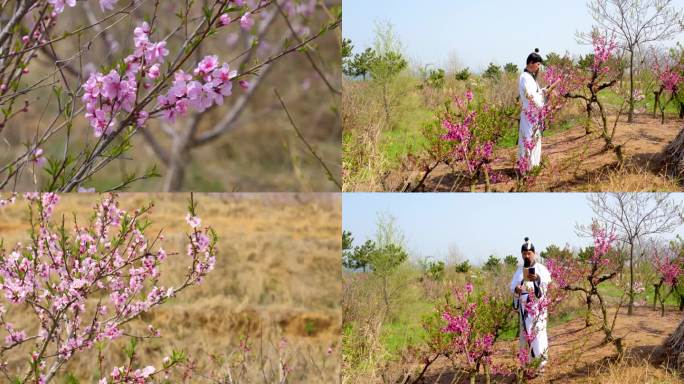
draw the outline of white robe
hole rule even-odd
[[[530,294],[534,295],[534,282],[523,282],[523,267],[521,265],[516,271],[510,283],[510,291],[514,296],[514,300],[520,321],[519,340],[520,349],[525,349],[530,351],[530,358],[542,357],[541,366],[545,365],[548,359],[547,319],[548,315],[546,310],[538,314],[535,320],[528,312],[523,318],[523,308]],[[535,273],[540,277],[539,287],[541,291],[541,297],[545,297],[548,286],[551,281],[551,276],[547,268],[543,265],[539,263],[534,263]],[[515,293],[515,288],[521,284],[522,281],[524,286],[533,292],[528,294],[524,292],[518,297]],[[535,328],[536,336],[528,346],[522,327],[529,333]]]
[[[544,105],[544,91],[538,84],[534,78],[530,73],[523,71],[519,81],[519,93],[522,104],[522,109],[520,118],[519,137],[518,143],[519,149],[518,158],[524,157],[527,151],[530,167],[531,168],[539,165],[541,161],[541,132],[534,132],[534,127],[527,118],[524,111],[528,108],[529,101],[528,97],[531,97],[536,106],[540,108]],[[525,148],[524,139],[531,139],[536,140],[536,146],[530,151]]]

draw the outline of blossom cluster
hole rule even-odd
[[[480,314],[479,311],[478,304],[472,301],[473,286],[469,282],[465,287],[465,293],[456,290],[454,295],[457,301],[456,305],[445,310],[442,314],[442,319],[447,323],[441,330],[442,333],[453,335],[452,346],[454,352],[460,354],[464,354],[467,363],[470,368],[476,367],[483,363],[491,364],[491,357],[495,340],[494,333],[476,331],[474,324]],[[485,304],[489,302],[488,297],[482,301]]]
[[[515,167],[518,173],[522,175],[526,175],[532,170],[530,158],[532,151],[536,146],[539,138],[547,128],[548,121],[551,119],[552,115],[555,110],[551,104],[546,104],[539,106],[530,100],[527,107],[523,109],[523,113],[533,128],[532,135],[528,138],[523,138],[524,154],[518,158]]]
[[[465,95],[465,100],[458,98],[455,99],[456,106],[460,109],[461,115],[457,116],[450,115],[444,118],[441,123],[446,132],[442,137],[443,140],[455,143],[452,153],[455,160],[463,162],[469,174],[473,177],[483,170],[491,171],[491,163],[493,156],[494,143],[490,141],[479,142],[473,132],[476,125],[477,110],[470,110],[470,105],[473,99],[473,95],[472,91],[468,90]]]
[[[581,86],[581,82],[576,72],[571,68],[560,66],[550,65],[545,67],[542,77],[545,83],[549,85],[557,82],[556,88],[549,94],[555,98],[555,102],[565,104],[564,96]]]
[[[615,39],[602,36],[598,34],[594,34],[592,37],[592,43],[594,52],[594,56],[592,66],[592,70],[596,72],[607,72],[611,70],[606,64],[612,56],[618,46]]]
[[[123,111],[130,113],[135,111],[134,124],[138,127],[142,127],[150,117],[150,113],[139,108],[137,104],[141,90],[151,88],[154,84],[166,79],[161,72],[166,57],[169,53],[166,41],[153,42],[150,38],[151,28],[147,22],[143,22],[134,29],[133,38],[135,50],[124,58],[122,66],[107,73],[93,72],[83,87],[84,93],[82,97],[86,110],[86,117],[97,138],[112,133],[117,123],[117,115]],[[173,79],[171,85],[165,94],[157,96],[158,109],[162,111],[165,119],[172,122],[178,118],[186,115],[191,108],[200,113],[213,105],[222,105],[225,97],[232,95],[232,83],[238,72],[230,69],[227,63],[220,64],[217,55],[208,55],[202,58],[190,74],[180,69],[167,77]],[[248,10],[240,17],[240,24],[243,29],[250,30],[255,23],[254,17]],[[218,27],[230,24],[231,20],[228,14],[221,14],[218,19]],[[240,86],[246,89],[250,84],[241,79]],[[245,0],[233,1],[238,6],[245,5]],[[308,11],[295,8],[300,12]]]
[[[167,93],[158,97],[158,104],[164,111],[164,116],[167,120],[172,121],[187,114],[189,108],[193,108],[198,112],[202,112],[213,105],[222,105],[224,97],[232,95],[232,80],[238,73],[234,70],[230,70],[227,63],[220,64],[217,56],[213,55],[204,57],[198,64],[191,75],[181,70],[175,73],[173,82]]]
[[[86,110],[86,117],[94,131],[95,136],[99,137],[111,133],[117,122],[116,117],[120,111],[133,112],[141,85],[137,76],[142,77],[146,87],[160,76],[160,66],[169,52],[165,41],[157,42],[151,42],[149,38],[150,28],[148,22],[144,22],[134,29],[134,41],[135,49],[133,53],[125,57],[123,61],[123,74],[113,68],[107,75],[97,72],[92,73],[83,87],[84,93],[82,97]],[[143,126],[150,115],[145,111],[139,111],[136,117],[136,126]]]
[[[670,251],[662,255],[655,253],[652,258],[655,268],[663,282],[667,285],[674,286],[678,283],[680,276],[684,275],[684,258]]]
[[[94,208],[94,214],[89,224],[84,226],[74,223],[73,233],[69,234],[62,220],[51,219],[61,198],[55,193],[28,193],[23,196],[28,202],[32,219],[31,242],[25,245],[20,243],[9,251],[0,250],[0,290],[9,305],[18,307],[28,306],[36,317],[31,328],[17,329],[3,315],[5,308],[0,305],[0,324],[6,332],[3,348],[7,349],[29,340],[35,340],[36,344],[31,364],[40,367],[34,372],[36,381],[42,380],[50,370],[47,365],[60,366],[75,354],[90,349],[97,343],[117,339],[123,335],[125,323],[161,304],[187,287],[198,284],[214,267],[216,250],[215,245],[216,239],[211,229],[199,227],[199,218],[194,217],[186,253],[191,267],[180,285],[165,287],[159,285],[160,267],[168,255],[162,246],[163,235],[150,241],[144,233],[148,223],[146,217],[152,206],[128,212],[120,208],[115,195],[105,196]],[[141,380],[122,381],[117,379],[112,371],[112,382],[143,382],[155,370],[145,369],[128,373]],[[158,331],[149,325],[151,334],[158,335]]]
[[[679,85],[683,81],[681,74],[682,70],[679,66],[666,64],[661,66],[656,62],[655,68],[656,74],[660,83],[662,88],[667,91],[672,92],[677,92]]]
[[[594,251],[591,260],[594,263],[599,263],[604,265],[609,263],[609,259],[605,258],[605,257],[611,249],[614,243],[617,239],[616,233],[605,228],[600,227],[597,223],[592,224],[592,235],[594,243]]]
[[[47,0],[48,3],[52,5],[55,13],[59,14],[63,12],[66,4],[70,7],[74,7],[76,4],[76,0]],[[118,0],[99,0],[99,4],[102,11],[110,10],[114,9],[114,7]]]
[[[617,238],[616,232],[600,227],[596,222],[592,226],[592,235],[594,246],[592,255],[587,262],[581,260],[577,258],[565,259],[560,259],[548,258],[546,261],[546,266],[550,272],[553,283],[559,287],[565,289],[570,288],[571,284],[582,281],[588,278],[593,283],[597,283],[599,275],[607,269],[610,263],[610,259],[606,257],[612,248]]]

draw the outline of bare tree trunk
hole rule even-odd
[[[390,103],[388,99],[389,97],[388,93],[389,93],[387,80],[385,80],[382,89],[383,104],[387,126],[388,129],[391,129],[392,123],[391,125]]]
[[[586,301],[587,307],[587,311],[585,319],[585,325],[588,329],[592,324],[591,320],[592,312],[592,298],[591,294],[587,294]]]
[[[605,110],[601,102],[596,98],[596,103],[599,107],[600,117],[601,115],[602,129],[602,135],[606,144],[605,143],[605,148],[609,149],[613,149],[614,145],[612,141],[612,135],[608,131],[608,124]]]
[[[629,109],[628,116],[628,123],[632,123],[634,116],[634,80],[633,76],[634,68],[634,50],[630,48],[629,52],[630,58],[630,67],[629,71],[630,81]],[[631,310],[631,304],[630,307]]]
[[[172,145],[168,155],[168,161],[167,165],[168,169],[165,178],[163,187],[165,192],[173,192],[180,191],[183,185],[185,173],[185,167],[187,167],[189,161],[191,148],[190,143],[197,130],[203,115],[195,114],[189,122],[188,126],[183,128],[180,132],[176,131],[172,137]]]
[[[653,308],[654,312],[656,310],[656,306],[659,299],[661,284],[662,286],[662,281],[657,284],[654,284],[654,295]]]
[[[667,338],[662,347],[660,353],[662,353],[661,357],[667,365],[675,369],[679,369],[684,374],[684,320],[682,320],[676,330]]]
[[[181,190],[184,182],[186,161],[180,159],[188,157],[183,153],[178,153],[177,156],[172,157],[172,158],[166,173],[163,187],[165,192],[173,192]]]
[[[633,315],[634,299],[634,274],[633,267],[634,261],[633,263],[634,253],[634,246],[632,241],[630,241],[630,283],[629,296],[628,311],[628,315]]]
[[[662,152],[662,160],[669,175],[675,177],[681,177],[684,173],[684,128],[678,134],[674,140],[672,140]]]

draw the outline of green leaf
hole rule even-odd
[[[80,383],[76,377],[71,373],[67,373],[67,375],[65,379],[65,384],[78,384]]]
[[[129,359],[132,359],[135,353],[135,350],[137,346],[137,338],[133,337],[131,337],[129,345],[128,344],[125,348],[124,346],[124,352]]]

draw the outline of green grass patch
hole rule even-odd
[[[569,322],[577,318],[581,315],[584,316],[581,310],[576,310],[572,311],[568,311],[563,313],[559,316],[550,317],[548,323],[548,327],[553,327],[561,325]]]
[[[602,284],[599,287],[599,292],[606,297],[618,299],[623,295],[624,289],[611,282]],[[652,305],[655,293],[655,288],[651,285],[646,287],[645,292],[636,295],[635,302],[645,300],[648,305]],[[679,306],[679,299],[675,292],[669,295],[665,302],[665,305],[670,305]],[[661,294],[666,294],[670,292],[670,286],[666,287],[661,287],[660,290]],[[624,300],[627,301],[627,296]]]
[[[504,149],[517,147],[518,143],[518,137],[519,129],[518,131],[519,126],[515,126],[517,128],[505,131],[504,135],[500,138],[497,144],[498,148]]]
[[[605,105],[613,108],[617,108],[621,106],[624,100],[623,96],[619,94],[612,89],[608,89],[599,93],[599,98]],[[653,92],[646,94],[644,99],[635,103],[635,110],[641,109],[645,109],[647,113],[652,113],[655,103],[655,96]],[[668,104],[665,110],[665,115],[678,114],[679,112],[679,104],[674,100]],[[665,100],[669,100],[669,95],[665,95]],[[660,110],[658,109],[656,114],[660,115]]]
[[[560,314],[560,316],[551,316],[548,321],[548,326],[549,328],[561,325],[569,322],[577,318],[581,315],[583,316],[582,311],[571,311]],[[517,339],[519,335],[519,323],[517,319],[517,314],[516,312],[514,319],[509,323],[509,327],[503,329],[499,337],[500,340],[505,341],[513,341]]]
[[[638,296],[646,300],[648,305],[652,305],[654,300],[655,292],[655,288],[653,286],[647,287],[646,291]],[[679,306],[679,299],[676,293],[674,292],[669,295],[665,301],[665,305]],[[663,295],[663,294],[667,295],[670,291],[671,288],[668,286],[666,287],[664,286],[660,288],[660,294]],[[657,307],[661,304],[657,303]]]
[[[398,358],[401,356],[401,352],[412,346],[419,346],[425,341],[426,333],[420,324],[415,324],[409,325],[395,322],[383,325],[383,332],[381,340],[384,347],[391,357],[391,359]]]
[[[549,127],[544,133],[543,136],[546,137],[552,136],[559,133],[564,132],[574,127],[582,124],[583,116],[579,117],[572,117],[555,122],[551,123]]]
[[[425,341],[426,333],[422,325],[423,318],[433,313],[434,309],[434,304],[426,301],[417,301],[407,304],[401,308],[397,317],[394,321],[384,324],[382,330],[381,341],[386,351],[390,354],[391,358],[399,358],[402,351],[411,346],[417,346]]]
[[[512,341],[518,338],[519,332],[519,328],[520,326],[516,317],[510,322],[508,327],[503,329],[499,335],[499,339],[503,341]],[[518,316],[516,312],[515,316]]]
[[[552,123],[547,130],[543,133],[543,137],[549,137],[568,130],[575,126],[581,124],[581,118],[575,117]],[[503,149],[514,148],[518,146],[518,126],[515,127],[517,128],[506,131],[497,144],[497,148]]]
[[[604,297],[615,298],[619,299],[624,293],[624,289],[615,285],[616,284],[606,282],[598,286],[598,290]]]
[[[386,157],[392,165],[396,165],[400,163],[403,158],[410,153],[422,149],[427,142],[421,132],[423,125],[431,122],[434,118],[434,112],[419,106],[413,106],[404,112],[402,118],[393,129],[384,133],[384,140],[382,150]]]

